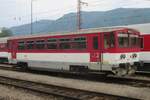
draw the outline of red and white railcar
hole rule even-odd
[[[8,38],[1,38],[0,41],[0,63],[3,63],[8,62],[8,55],[7,46],[7,42]]]
[[[69,71],[73,72],[92,71],[100,72],[101,71],[112,72],[112,73],[120,75],[132,73],[135,71],[136,67],[135,63],[140,61],[139,60],[139,53],[140,49],[139,44],[139,32],[133,29],[117,27],[115,28],[108,28],[90,29],[82,30],[79,32],[62,33],[56,34],[58,33],[39,35],[32,35],[21,37],[13,37],[8,40],[8,58],[10,63],[16,63],[20,66],[23,67],[27,66],[32,69],[46,70]]]
[[[142,37],[141,42],[141,47],[140,60],[142,63],[146,65],[146,64],[150,64],[150,34],[142,34],[141,37]],[[144,66],[143,65],[143,67],[144,67]],[[149,69],[150,69],[150,68],[149,67]]]

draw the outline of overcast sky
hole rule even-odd
[[[30,9],[31,0],[0,0],[0,27],[8,27],[15,26],[28,23],[30,22]],[[56,19],[70,12],[76,12],[77,2],[77,0],[33,0],[33,17],[34,21],[41,19]],[[122,8],[120,7],[127,8],[146,8],[150,7],[150,0],[81,0],[88,3],[89,4],[88,6],[84,5],[82,6],[82,10],[85,11],[105,11],[117,8]]]

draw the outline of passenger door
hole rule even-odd
[[[94,34],[96,35],[92,35],[90,41],[91,39],[91,49],[90,58],[91,62],[101,62],[101,57],[100,46],[101,48],[100,39],[100,34]]]
[[[9,45],[9,46],[10,59],[13,59],[11,60],[16,59],[16,55],[17,49],[16,42],[14,41],[8,41]]]

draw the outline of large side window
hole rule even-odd
[[[36,43],[36,49],[44,49],[45,47],[45,41],[43,40],[37,40]]]
[[[105,49],[110,48],[114,48],[115,46],[115,36],[114,32],[110,32],[108,33],[104,33],[104,47]]]
[[[59,48],[62,49],[71,49],[71,39],[59,39]]]
[[[27,49],[34,49],[34,41],[27,41]]]
[[[20,41],[19,43],[18,41],[18,50],[24,50],[25,48],[25,42],[24,41]]]
[[[129,34],[121,32],[118,34],[118,40],[119,46],[120,48],[124,48],[129,47]]]
[[[136,47],[134,46],[139,47],[139,36],[137,35],[130,34],[130,47]]]
[[[50,38],[52,39],[48,39],[47,42],[47,48],[50,49],[57,49],[57,39],[56,39]]]
[[[99,46],[98,41],[98,36],[94,36],[96,37],[93,37],[93,49],[97,50]]]
[[[87,42],[86,37],[76,37],[78,38],[74,38],[72,42],[72,49],[77,49],[81,50],[82,49],[86,49],[87,47]]]

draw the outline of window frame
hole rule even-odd
[[[68,50],[72,49],[72,38],[59,38],[58,41],[58,46],[60,50]],[[64,48],[61,47],[62,45],[67,46],[68,44],[69,48],[63,47]]]
[[[103,41],[104,49],[107,49],[116,48],[116,32],[112,31],[111,32],[107,32],[103,34]],[[110,39],[111,39],[110,35],[111,36],[112,33],[114,37],[113,36],[114,41],[113,39],[113,45],[110,44],[112,43]],[[105,37],[106,35],[106,39]],[[106,41],[106,45],[105,43]],[[106,46],[107,46],[107,47],[106,48]]]
[[[48,38],[46,41],[46,48],[49,50],[54,50],[58,49],[58,39],[56,38]],[[55,44],[56,48],[49,48],[50,46],[49,45],[51,44]],[[49,41],[49,40],[53,40],[53,41]],[[56,41],[54,41],[54,40],[55,40]]]
[[[35,49],[41,50],[45,49],[45,40],[43,39],[38,39],[40,40],[36,40],[34,41]],[[42,46],[43,45],[43,47],[39,47]]]
[[[127,32],[123,31],[119,31],[117,35],[118,44],[118,48],[130,48],[130,34]],[[123,46],[120,46],[120,41],[119,40],[120,38],[124,38],[123,41],[124,39],[123,43],[124,41]],[[127,44],[127,46],[125,46],[126,41],[128,41]],[[125,40],[126,37],[127,40]]]
[[[93,36],[92,39],[93,39],[92,43],[93,47],[94,50],[98,50],[99,48],[99,44],[100,46],[99,41],[99,37],[97,36]]]
[[[26,48],[26,41],[22,40],[20,41],[18,41],[17,44],[17,50],[25,50]],[[22,42],[24,44],[24,48],[22,49],[19,48],[20,45],[18,45]]]
[[[136,35],[136,34],[129,34],[130,37],[129,38],[130,38],[130,47],[139,47],[139,42],[141,42],[139,41],[139,35]],[[135,38],[136,40],[135,40],[135,44],[132,44],[132,41],[133,39],[131,39],[131,38]],[[133,36],[135,36],[133,37]],[[131,36],[132,36],[132,37]]]
[[[142,49],[144,49],[144,37],[139,37],[140,41],[139,39],[140,45],[139,47]]]
[[[78,36],[78,37],[74,37],[72,38],[72,49],[74,49],[74,50],[84,50],[87,49],[88,46],[88,43],[87,43],[87,37],[86,36],[81,36],[80,37]],[[83,44],[82,43],[85,43],[84,46],[82,47]],[[76,43],[77,45],[74,45]],[[83,38],[85,38],[83,39]],[[81,43],[81,44],[80,44]],[[82,45],[81,45],[82,44]],[[85,46],[85,47],[84,46]],[[81,48],[82,47],[82,48]]]
[[[35,48],[35,40],[27,40],[26,43],[26,49],[29,50],[34,50]],[[32,44],[33,45],[32,48],[28,48],[29,43],[31,45]],[[33,42],[31,43],[28,42]]]

